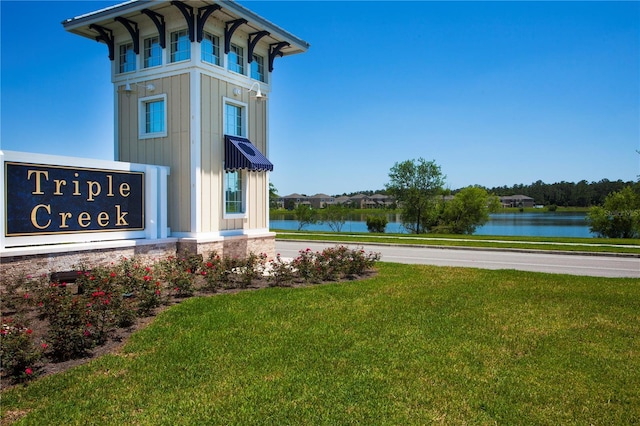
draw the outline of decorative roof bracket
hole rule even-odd
[[[270,44],[269,53],[269,72],[273,72],[273,63],[276,56],[282,57],[284,52],[280,51],[285,47],[290,46],[290,43],[286,42],[283,41],[278,43]]]
[[[165,21],[164,16],[160,14],[149,9],[144,9],[140,11],[148,16],[152,21],[155,25],[158,31],[160,44],[161,48],[164,49],[166,48],[166,25]]]
[[[267,31],[260,31],[258,32],[249,34],[248,39],[248,44],[249,48],[248,53],[248,63],[251,63],[253,60],[253,52],[255,47],[260,39],[271,34]]]
[[[224,49],[225,54],[228,54],[230,50],[231,39],[234,32],[242,25],[248,22],[246,19],[241,18],[231,21],[225,22],[225,51]]]
[[[140,33],[139,28],[137,23],[122,17],[117,17],[113,19],[122,24],[127,30],[130,34],[133,41],[134,51],[135,55],[139,54],[139,45]]]
[[[172,5],[179,9],[183,15],[186,21],[188,27],[189,37],[191,42],[195,41],[195,37],[194,26],[195,15],[193,7],[189,6],[184,3],[180,1],[171,1],[171,5]]]
[[[88,27],[98,32],[100,34],[95,38],[97,42],[104,41],[107,45],[109,53],[109,58],[112,62],[114,59],[114,38],[113,33],[110,29],[94,24],[92,24]]]
[[[221,9],[221,6],[217,4],[206,6],[198,8],[198,12],[196,20],[197,28],[197,41],[201,42],[203,38],[204,25],[211,14],[217,10]]]

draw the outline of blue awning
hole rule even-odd
[[[225,171],[230,171],[242,169],[246,169],[250,171],[273,171],[273,165],[248,139],[236,136],[225,135],[225,163],[224,165]]]

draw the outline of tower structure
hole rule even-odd
[[[274,165],[268,160],[268,98],[275,58],[306,52],[309,44],[233,1],[199,1],[133,0],[63,21],[66,31],[106,44],[114,89],[115,160],[129,162],[169,166],[168,197],[168,216],[169,236],[178,238],[179,248],[199,252],[215,250],[227,254],[274,253],[275,235],[269,232],[268,202],[269,174]]]

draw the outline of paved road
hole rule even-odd
[[[593,255],[578,255],[473,249],[430,248],[411,246],[361,244],[355,245],[347,244],[351,248],[362,247],[367,251],[381,252],[383,261],[413,264],[424,264],[442,266],[452,266],[473,267],[487,269],[513,269],[527,271],[602,277],[629,277],[640,278],[640,258]],[[284,257],[296,257],[299,251],[308,248],[314,251],[321,250],[325,247],[333,247],[336,243],[330,243],[276,240],[276,251]]]

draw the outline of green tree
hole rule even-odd
[[[298,231],[302,230],[305,226],[319,222],[318,221],[318,212],[306,204],[299,204],[294,210],[294,215],[298,223]]]
[[[388,222],[386,216],[379,215],[377,216],[367,216],[366,220],[366,224],[369,232],[376,233],[384,233]]]
[[[390,182],[386,186],[387,191],[396,199],[400,206],[402,225],[414,234],[427,233],[431,227],[437,224],[438,218],[438,196],[442,191],[444,184],[444,177],[439,166],[433,161],[428,161],[420,158],[394,164],[389,173]]]
[[[612,238],[640,238],[640,195],[629,186],[625,186],[622,190],[610,193],[605,199],[603,206],[592,207],[587,215],[587,220],[589,224],[591,232],[596,233],[598,236]]]
[[[330,204],[321,210],[320,217],[322,222],[326,223],[332,230],[336,232],[340,232],[346,221],[349,211],[345,206],[334,204]]]
[[[489,195],[487,191],[483,188],[475,186],[470,186],[461,190],[455,195],[453,199],[445,203],[440,224],[441,227],[448,232],[456,234],[473,234],[477,227],[486,223],[489,219],[489,213],[497,211],[500,206],[500,202],[497,196]]]
[[[275,208],[277,207],[277,201],[279,197],[278,192],[275,186],[272,182],[269,182],[269,195],[270,207]]]

